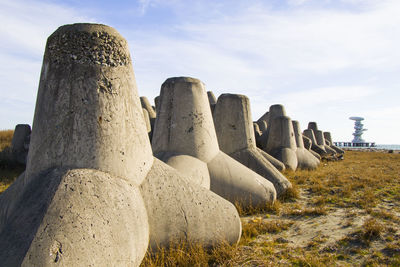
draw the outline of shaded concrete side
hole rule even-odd
[[[284,164],[280,161],[275,158],[261,149],[259,148],[257,148],[257,151],[266,159],[277,169],[280,171],[284,171],[286,169]]]
[[[333,144],[331,134],[330,132],[323,132],[323,133],[325,140],[329,141],[330,143],[329,147],[330,146],[333,149],[339,154],[344,154],[344,150],[341,149]]]
[[[273,119],[270,118],[269,131],[268,139],[266,145],[265,151],[279,160],[285,164],[285,167],[296,171],[297,165],[297,157],[295,152],[297,148],[292,123],[290,118],[286,116],[280,116]]]
[[[255,172],[265,178],[273,184],[275,188],[278,197],[292,187],[291,183],[287,179],[284,175],[277,170],[259,151],[255,149],[243,149],[229,155],[233,158]]]
[[[155,119],[156,117],[156,113],[152,106],[151,105],[147,97],[143,96],[141,96],[140,99],[141,104],[142,108],[146,109],[149,114],[150,119]]]
[[[323,135],[323,132],[319,130],[318,130],[314,132],[316,138],[317,144],[325,148],[325,151],[330,155],[335,155],[336,153],[336,151],[328,146],[329,145],[326,145],[325,139]]]
[[[178,154],[171,152],[164,152],[154,155],[159,159],[167,164],[177,170],[186,177],[186,179],[193,183],[193,184],[198,185],[207,189],[210,189],[210,178],[208,170],[206,163],[194,157],[188,155]]]
[[[26,164],[29,147],[30,139],[31,129],[30,125],[26,124],[18,124],[15,128],[11,144],[11,148],[13,160],[21,164]]]
[[[211,181],[210,186],[211,191],[212,191],[233,203],[239,203],[245,207],[251,207],[262,206],[275,201],[276,197],[276,191],[272,183],[227,155],[220,151],[217,156],[208,163],[208,167]]]
[[[305,148],[306,149],[314,156],[319,160],[321,160],[321,156],[316,152],[311,149],[312,145],[312,143],[311,139],[307,137],[304,135],[302,135],[303,140]]]
[[[155,160],[153,167],[143,183],[140,187],[146,206],[148,214],[150,227],[150,249],[155,250],[161,247],[168,247],[171,243],[184,241],[189,242],[198,242],[206,246],[213,246],[219,244],[223,241],[233,245],[239,241],[241,234],[241,224],[239,216],[234,206],[230,203],[217,195],[206,189],[191,183],[174,169],[159,161]]]
[[[298,166],[297,167],[301,169],[316,169],[320,163],[320,162],[309,150],[305,149],[302,135],[300,125],[298,121],[292,121],[295,137],[297,147],[296,152],[298,162]]]
[[[311,141],[311,150],[312,150],[317,153],[322,157],[327,156],[328,154],[325,149],[325,147],[318,145],[314,134],[313,130],[307,129],[303,131],[303,135],[310,139]]]
[[[314,131],[314,134],[317,130],[318,132],[318,127],[316,122],[309,122],[308,124],[308,128],[306,128]]]
[[[148,243],[149,230],[146,212],[142,198],[137,187],[133,187],[123,180],[106,173],[94,170],[82,169],[71,170],[63,169],[53,169],[42,176],[33,179],[21,194],[20,204],[13,214],[0,234],[0,260],[6,266],[138,266],[144,256]]]

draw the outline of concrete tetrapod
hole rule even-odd
[[[330,132],[323,132],[323,133],[325,140],[329,142],[329,146],[333,149],[339,154],[344,154],[344,150],[341,149],[333,144],[331,134]]]
[[[138,186],[150,170],[153,160],[138,97],[127,43],[114,29],[103,25],[85,24],[63,25],[48,38],[43,63],[37,99],[26,172],[6,191],[0,196],[0,261],[6,266],[111,266],[139,265],[147,249],[149,238],[149,228],[146,210]]]
[[[26,171],[0,197],[0,261],[7,266],[138,266],[147,250],[150,235],[150,244],[162,243],[166,239],[172,241],[189,240],[189,236],[194,236],[207,244],[213,244],[221,238],[233,243],[238,241],[241,228],[237,212],[232,204],[223,200],[211,192],[189,183],[185,187],[185,192],[180,191],[186,180],[153,157],[138,95],[128,48],[125,40],[113,29],[105,25],[87,24],[75,24],[61,27],[49,37],[44,58],[33,127],[32,138]],[[167,228],[173,219],[175,227],[161,237],[157,236],[159,226]],[[212,206],[215,200],[218,205],[213,208],[215,213],[223,214],[226,218],[220,218],[199,204]],[[168,204],[172,190],[179,201],[173,205]],[[154,181],[147,190],[140,192],[138,185],[145,186],[150,181]],[[159,210],[160,203],[151,199],[154,195],[164,204],[164,210]],[[96,58],[97,54],[105,55],[104,62],[102,57]],[[161,183],[170,189],[164,191]],[[200,229],[191,228],[192,223]],[[165,212],[169,214],[170,218],[165,218]],[[191,212],[197,216],[186,216]],[[110,49],[104,49],[105,42]],[[228,220],[230,225],[225,229]]]
[[[26,124],[18,124],[15,128],[11,144],[11,148],[13,160],[21,164],[26,164],[27,156],[29,147],[30,139],[31,129],[30,125]]]
[[[214,111],[214,110],[217,100],[213,92],[211,91],[207,91],[207,95],[209,100],[210,107],[212,114]]]
[[[292,187],[291,183],[261,154],[257,148],[253,130],[249,99],[245,95],[231,94],[222,94],[218,99],[214,112],[214,123],[218,139],[219,146],[222,151],[265,178],[273,184],[276,190],[278,196],[285,193],[287,189]]]
[[[303,135],[310,139],[311,141],[311,149],[322,157],[325,157],[329,155],[325,149],[325,146],[319,146],[317,142],[314,133],[314,131],[310,129],[307,129],[303,131]]]
[[[316,169],[320,163],[320,161],[307,149],[304,146],[300,125],[298,121],[292,121],[295,138],[297,147],[296,152],[298,163],[298,164],[297,168],[302,169]]]
[[[290,118],[286,116],[280,116],[272,118],[270,117],[269,132],[265,150],[270,154],[285,164],[285,167],[292,170],[296,170],[298,164],[296,152],[297,147],[293,129],[293,126]]]
[[[264,205],[268,202],[273,202],[276,197],[276,191],[272,184],[264,178],[220,151],[215,130],[208,99],[203,83],[197,79],[186,77],[168,78],[162,85],[160,95],[160,112],[156,120],[152,146],[155,155],[161,159],[167,154],[171,153],[167,160],[172,161],[175,156],[186,155],[186,159],[193,157],[207,164],[210,180],[210,189],[214,192],[233,203],[240,201],[244,207]],[[176,168],[182,172],[187,172],[185,164],[176,164],[179,160],[174,160]],[[202,180],[204,176],[191,178]]]
[[[268,153],[267,148],[267,144],[269,136],[270,126],[272,120],[278,117],[282,116],[286,116],[286,112],[284,106],[279,104],[274,104],[276,105],[271,105],[268,112],[263,115],[258,121],[258,123],[260,127],[260,129],[263,133],[260,139],[261,149]]]
[[[147,110],[150,121],[151,128],[152,132],[154,129],[154,125],[156,117],[156,112],[152,106],[151,105],[147,97],[141,95],[140,100],[142,108]],[[151,139],[151,134],[150,136],[150,141]]]
[[[326,144],[324,136],[322,131],[320,130],[318,130],[314,132],[316,138],[317,144],[325,148],[325,151],[330,155],[335,155],[337,154],[335,150],[330,147],[330,146]]]
[[[320,161],[321,160],[321,156],[317,153],[311,149],[312,145],[312,143],[311,139],[307,137],[304,135],[302,135],[302,137],[305,149],[306,149],[312,154]]]

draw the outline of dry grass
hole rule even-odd
[[[9,158],[11,143],[13,135],[14,130],[5,130],[0,132],[0,194],[7,189],[10,185],[24,170],[25,166],[11,162]]]
[[[273,204],[245,209],[238,203],[235,203],[240,215],[249,217],[242,218],[242,238],[239,244],[235,245],[222,244],[212,249],[205,248],[198,244],[173,244],[167,249],[163,249],[156,253],[147,252],[141,266],[337,266],[400,266],[400,185],[400,154],[347,151],[343,161],[325,162],[315,171],[307,171],[285,172],[286,177],[292,182],[293,188]],[[333,243],[327,243],[326,235],[310,239],[304,246],[294,245],[288,240],[294,236],[301,237],[301,232],[296,232],[299,224],[306,224],[313,220],[321,221],[331,213],[338,210],[343,210],[342,226],[350,231],[347,235]],[[2,164],[0,168],[0,193],[24,170]],[[0,151],[9,146],[12,138],[12,131],[2,131],[0,135]],[[357,218],[365,218],[361,224],[357,224]]]
[[[9,147],[11,144],[12,139],[14,131],[12,130],[4,130],[0,131],[0,151],[1,151],[7,147]]]

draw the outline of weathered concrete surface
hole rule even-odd
[[[307,137],[304,135],[302,135],[302,137],[305,149],[306,149],[312,154],[319,160],[321,160],[321,156],[317,153],[311,149],[312,145],[312,143],[311,139]]]
[[[258,122],[259,130],[260,128],[261,133],[263,133],[267,130],[268,126],[267,127],[267,122],[263,120],[262,120]]]
[[[259,144],[258,143],[262,134],[258,125],[256,122],[253,122],[253,127],[254,135],[256,142],[256,146],[259,147]]]
[[[210,178],[207,165],[206,163],[192,156],[187,155],[183,154],[178,154],[171,152],[161,152],[154,156],[166,163],[170,166],[177,170],[186,177],[186,179],[195,184],[210,190]]]
[[[154,98],[154,100],[156,113],[158,113],[159,107],[159,98],[161,97],[157,96]]]
[[[309,129],[307,129],[303,131],[303,135],[310,139],[311,141],[311,150],[312,150],[318,154],[322,157],[325,157],[329,155],[326,151],[324,146],[322,146],[318,145],[314,134],[313,130]]]
[[[168,78],[162,85],[160,96],[160,109],[156,121],[152,144],[154,154],[157,155],[169,152],[181,155],[188,155],[207,163],[210,178],[211,190],[226,199],[231,201],[242,200],[245,208],[251,205],[258,205],[273,201],[276,197],[276,192],[272,184],[259,175],[220,151],[215,130],[208,99],[203,83],[197,79],[185,77]],[[262,183],[258,180],[264,180]]]
[[[262,127],[261,126],[262,121],[263,121],[267,122],[269,119],[269,113],[268,111],[260,117],[257,121],[257,124],[259,124],[261,130]]]
[[[310,129],[314,131],[314,135],[315,133],[318,129],[317,123],[315,122],[309,122],[308,124],[308,128],[306,129]]]
[[[239,216],[234,206],[229,202],[210,191],[202,187],[198,186],[187,180],[187,176],[182,176],[174,169],[160,161],[155,160],[153,167],[143,183],[140,187],[146,206],[149,218],[150,232],[150,248],[155,250],[159,247],[167,247],[173,242],[185,241],[188,242],[198,242],[206,246],[211,246],[223,241],[233,245],[239,241],[241,234],[241,224]]]
[[[115,30],[104,25],[86,24],[75,24],[61,27],[48,38],[43,63],[39,87],[26,171],[28,176],[34,176],[47,169],[56,166],[68,166],[72,168],[88,168],[102,170],[120,177],[124,177],[139,185],[149,170],[153,159],[139,99],[128,47],[125,39]]]
[[[146,109],[148,111],[150,119],[155,119],[156,117],[156,113],[152,106],[151,105],[147,97],[143,96],[141,96],[140,99],[141,104],[142,108]]]
[[[143,116],[145,123],[148,135],[149,135],[150,138],[151,136],[152,131],[151,126],[150,119],[148,111],[146,109],[142,108]]]
[[[291,187],[291,183],[257,150],[252,121],[249,99],[245,95],[231,94],[222,94],[218,99],[214,112],[214,123],[218,139],[219,146],[222,151],[265,178],[273,184],[277,192],[278,196],[286,192],[287,189]]]
[[[325,148],[325,151],[330,155],[336,155],[336,151],[327,145],[326,144],[325,139],[321,130],[316,130],[314,132],[316,139],[318,145]]]
[[[18,124],[15,128],[12,140],[11,145],[12,156],[13,160],[21,164],[26,164],[27,156],[29,148],[31,129],[30,125],[26,124]]]
[[[160,95],[160,111],[156,121],[153,136],[153,141],[152,145],[154,154],[168,151],[193,156],[205,162],[209,161],[215,157],[219,151],[218,143],[215,131],[207,95],[205,91],[203,83],[197,79],[185,77],[168,78],[162,85]]]
[[[147,215],[142,198],[137,187],[129,185],[129,182],[103,172],[85,169],[69,170],[55,168],[37,177],[25,187],[15,211],[4,226],[0,236],[0,260],[4,266],[131,266],[139,265],[147,248],[148,240],[148,230]]]
[[[284,163],[286,168],[293,170],[296,170],[298,162],[297,160],[296,151],[297,147],[293,129],[293,126],[290,118],[286,116],[271,117],[273,113],[270,109],[270,118],[268,139],[266,144],[265,151],[276,158],[280,161]]]
[[[286,169],[284,164],[280,161],[275,158],[261,149],[257,147],[258,152],[266,159],[277,169],[280,171],[284,171]]]
[[[309,150],[304,148],[303,138],[299,122],[294,120],[295,121],[292,121],[295,138],[297,147],[296,152],[298,163],[298,164],[297,168],[302,169],[316,169],[320,163],[320,162]]]
[[[213,92],[211,91],[207,91],[207,95],[209,100],[210,108],[212,113],[214,112],[215,106],[217,102],[217,100]]]
[[[207,164],[209,171],[211,180],[210,189],[217,194],[233,203],[240,203],[244,208],[251,207],[265,206],[268,203],[274,202],[277,194],[273,184],[261,176],[249,169],[245,166],[227,155],[221,151]]]
[[[333,149],[339,154],[344,154],[344,150],[341,149],[333,144],[331,134],[330,132],[323,132],[323,133],[325,140],[329,142],[330,143],[329,146]]]

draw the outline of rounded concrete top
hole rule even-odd
[[[318,130],[318,127],[316,122],[309,122],[308,127],[308,129],[310,129],[314,131],[314,132]]]
[[[100,24],[78,23],[61,26],[48,38],[46,48],[45,57],[50,59],[50,62],[62,64],[72,63],[91,64],[112,67],[131,64],[131,60],[127,42],[114,28]]]
[[[168,78],[162,85],[162,88],[165,84],[176,83],[199,83],[203,85],[204,87],[204,85],[199,79],[190,77],[170,77],[172,78]]]
[[[270,106],[269,111],[268,119],[271,120],[272,120],[278,117],[282,116],[286,116],[286,112],[284,106],[280,104],[275,104]],[[267,121],[267,125],[268,123],[270,121]]]

